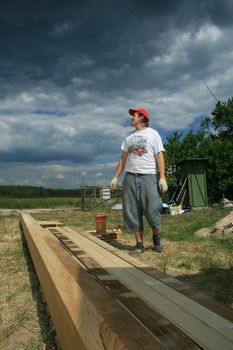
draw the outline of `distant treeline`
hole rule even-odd
[[[12,186],[2,186],[4,185],[0,186],[0,198],[42,198],[73,197],[71,198],[81,197],[81,189],[54,189],[32,186],[18,186],[20,185]]]

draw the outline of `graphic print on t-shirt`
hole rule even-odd
[[[145,138],[143,136],[139,135],[135,135],[129,140],[128,147],[128,152],[131,153],[132,153],[141,157],[143,154],[147,153],[147,142]]]

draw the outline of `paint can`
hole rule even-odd
[[[102,234],[106,233],[106,216],[102,215],[97,215],[96,218],[96,233],[100,233]]]

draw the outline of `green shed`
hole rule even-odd
[[[208,158],[190,158],[183,161],[179,164],[181,172],[183,178],[187,179],[187,191],[189,206],[194,207],[192,208],[199,207],[207,207],[208,205],[207,191],[206,172]]]

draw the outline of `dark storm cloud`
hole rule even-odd
[[[189,47],[187,62],[175,62],[166,67],[153,67],[153,70],[144,66],[152,56],[163,56],[179,34],[182,29],[190,30],[195,32],[205,22],[224,24],[223,18],[228,24],[232,18],[232,2],[228,1],[166,1],[149,1],[145,3],[139,0],[115,1],[98,0],[86,1],[44,1],[35,2],[19,0],[2,5],[0,17],[0,30],[3,48],[0,55],[1,84],[0,91],[2,97],[16,94],[23,89],[62,89],[71,103],[78,102],[73,90],[79,91],[86,89],[103,93],[113,92],[117,93],[125,91],[127,96],[129,89],[137,90],[155,86],[175,89],[173,83],[180,74],[196,72],[197,76],[201,66],[207,67],[212,58],[212,52],[208,52],[208,43],[203,47]],[[79,85],[73,83],[79,79]],[[171,73],[175,74],[171,80]]]
[[[221,12],[224,18],[231,6],[229,1],[221,2],[221,7],[218,1],[199,1],[195,3],[191,1],[169,1],[163,2],[147,1],[145,5],[142,1],[72,1],[43,1],[35,3],[28,1],[15,1],[1,6],[0,32],[2,37],[3,47],[1,51],[1,66],[3,85],[7,92],[20,89],[20,83],[27,87],[34,87],[34,83],[48,80],[61,87],[66,87],[70,85],[73,78],[78,77],[85,80],[84,85],[89,89],[96,89],[107,90],[109,85],[114,81],[115,89],[122,89],[127,85],[137,88],[137,79],[135,73],[141,77],[144,70],[140,73],[144,62],[155,53],[162,53],[166,48],[166,35],[162,35],[173,29],[197,26],[207,19],[217,21],[217,8],[225,8]]]
[[[196,26],[197,20],[199,25],[213,13],[213,19],[215,14],[214,9],[217,1],[201,1],[195,6],[192,1],[147,1],[145,5],[142,1],[99,1],[42,1],[35,3],[28,1],[17,1],[11,2],[1,7],[0,22],[0,29],[3,45],[0,56],[1,82],[0,90],[2,95],[18,93],[22,86],[26,89],[35,89],[37,84],[44,82],[63,88],[72,102],[73,94],[73,80],[78,78],[82,80],[79,89],[98,90],[104,93],[110,89],[116,92],[131,88],[136,89],[150,86],[150,82],[161,86],[162,82],[167,80],[170,70],[163,72],[164,76],[154,69],[154,73],[143,68],[143,64],[154,54],[162,54],[173,39],[165,34],[171,30],[187,26]],[[177,74],[186,67],[182,66],[176,69]]]

